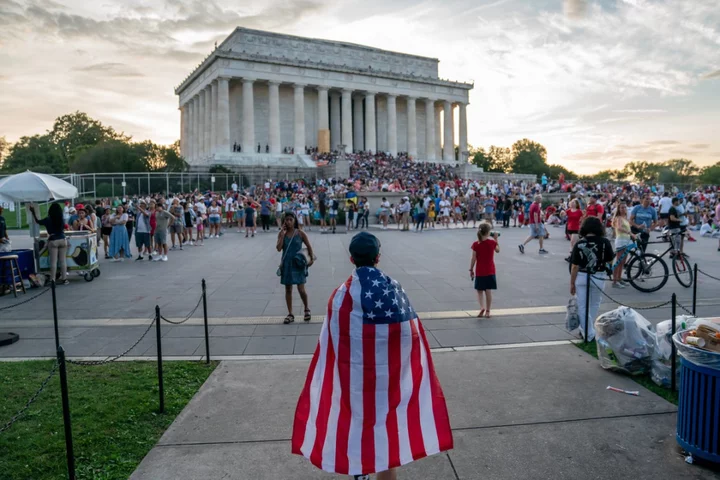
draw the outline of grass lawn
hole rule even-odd
[[[666,400],[678,406],[678,392],[673,392],[669,389],[659,386],[652,381],[648,375],[644,375],[640,376],[629,376],[632,380]],[[597,351],[596,342],[594,341],[587,343],[581,342],[575,345],[597,359]]]
[[[17,219],[17,212],[12,212],[8,209],[4,209],[3,216],[5,218],[8,229],[23,229],[28,228],[28,219],[27,217],[28,213],[26,209],[23,204],[20,210],[21,226],[18,226]],[[39,218],[43,218],[47,215],[47,211],[49,207],[49,202],[44,204],[39,204]]]
[[[118,362],[107,365],[90,367],[68,366],[69,394],[77,475],[79,479],[107,480],[112,479],[127,479],[141,461],[215,368],[218,363],[178,362],[164,362],[165,414],[158,414],[157,364],[153,362]],[[0,477],[4,480],[66,479],[65,445],[59,379],[59,371],[24,416],[8,430],[0,434]],[[0,362],[0,424],[7,422],[25,403],[45,379],[52,366],[50,361],[29,361],[25,362]]]

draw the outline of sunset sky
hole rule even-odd
[[[720,9],[719,0],[593,0],[391,0],[268,0],[260,3],[243,0],[100,0],[0,0],[0,135],[11,141],[49,129],[55,117],[78,109],[141,140],[171,143],[179,137],[179,114],[173,88],[236,26],[363,44],[379,48],[440,58],[440,77],[475,83],[468,110],[469,140],[473,146],[508,145],[525,136],[546,145],[550,163],[560,163],[582,174],[621,166],[629,160],[660,161],[684,156],[704,165],[720,161]]]

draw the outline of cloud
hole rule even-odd
[[[576,19],[585,18],[587,9],[587,4],[586,0],[563,0],[563,11],[566,17],[572,19]]]
[[[690,147],[696,149],[706,149],[710,147],[710,144],[691,144]]]
[[[701,77],[703,79],[709,79],[720,78],[720,70],[717,70],[706,74]]]
[[[73,69],[74,71],[98,74],[116,77],[143,77],[146,75],[131,69],[123,63],[113,62],[106,62],[104,63],[99,63],[90,65],[83,67],[77,67]]]
[[[613,112],[618,113],[635,113],[639,114],[656,113],[667,113],[667,110],[663,109],[622,109],[618,110],[613,110]]]
[[[653,141],[645,142],[649,145],[676,145],[681,144],[681,142],[674,140],[656,140],[658,141]]]

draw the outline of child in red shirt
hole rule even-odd
[[[478,317],[490,318],[490,313],[492,298],[492,290],[497,289],[495,264],[494,263],[494,254],[500,252],[497,232],[492,232],[492,239],[491,236],[491,225],[483,221],[479,227],[477,235],[478,240],[472,244],[471,249],[473,251],[470,266],[470,276],[474,281],[474,287],[477,292],[478,300],[481,308]]]

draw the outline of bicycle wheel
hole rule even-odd
[[[661,257],[654,254],[644,253],[645,254],[634,256],[630,261],[626,268],[626,273],[629,283],[637,290],[647,293],[654,292],[660,289],[667,283],[669,275],[668,267]]]
[[[691,287],[693,282],[693,275],[692,268],[687,258],[684,254],[676,254],[672,261],[672,265],[674,274],[679,283],[684,287],[687,288]]]

